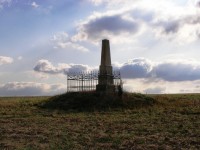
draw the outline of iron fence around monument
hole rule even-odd
[[[97,71],[93,71],[89,72],[68,72],[67,75],[67,92],[79,92],[96,91],[96,85],[97,85],[99,81],[98,81],[100,73]],[[112,75],[104,73],[105,76],[112,76],[113,78],[113,83],[116,87],[116,92],[118,89],[119,84],[122,88],[122,83],[120,71],[113,71]]]

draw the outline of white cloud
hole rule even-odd
[[[150,94],[162,94],[166,92],[166,88],[162,87],[155,87],[153,88],[149,88],[144,90],[143,93]]]
[[[200,84],[200,62],[193,60],[180,59],[172,60],[169,59],[161,62],[157,62],[153,61],[143,58],[134,58],[123,64],[115,62],[113,66],[115,68],[120,69],[123,82],[124,80],[124,90],[132,92],[138,92],[151,94],[166,93],[172,93],[195,92],[200,92],[199,86]],[[86,65],[78,64],[59,64],[56,66],[52,65],[52,63],[46,60],[42,60],[36,65],[35,70],[36,72],[48,74],[67,74],[68,72],[72,73],[77,72],[86,72],[98,69],[96,67],[91,67]],[[183,87],[185,87],[183,91]]]
[[[199,89],[200,84],[200,80],[191,81],[177,82],[172,82],[160,80],[154,81],[156,80],[149,81],[151,82],[146,82],[146,80],[144,79],[123,79],[124,83],[124,87],[123,85],[125,91],[141,93],[148,94],[162,94],[167,93],[165,94],[172,93],[199,93],[200,91],[200,87]]]
[[[122,65],[120,68],[123,79],[124,78],[132,79],[145,78],[149,80],[161,80],[165,81],[174,82],[191,81],[200,80],[200,62],[192,60],[177,60],[168,60],[161,62],[153,62],[147,59],[143,58],[135,58],[129,62]]]
[[[95,4],[96,5],[98,5],[102,3],[104,1],[102,0],[88,0],[91,2]]]
[[[129,62],[124,64],[120,67],[121,73],[123,78],[133,79],[144,78],[154,81],[157,80],[161,80],[165,81],[174,82],[191,81],[200,80],[200,62],[192,60],[177,60],[168,60],[161,62],[153,62],[147,59],[143,58],[135,58]]]
[[[79,23],[77,30],[78,32],[73,38],[74,42],[75,41],[89,40],[95,42],[101,39],[105,38],[112,39],[113,43],[119,43],[122,41],[132,41],[137,39],[137,36],[146,36],[141,33],[145,34],[149,32],[153,33],[152,39],[153,38],[158,41],[162,40],[167,40],[174,41],[179,44],[187,44],[199,40],[200,17],[200,12],[197,11],[200,2],[196,0],[191,0],[183,2],[168,0],[170,1],[162,0],[159,1],[155,0],[150,1],[144,0],[137,1],[125,0],[88,0],[96,5],[104,4],[108,6],[103,13],[99,13],[95,12],[83,21]]]
[[[200,1],[196,1],[196,5],[199,9],[200,7]]]
[[[147,78],[151,75],[152,67],[153,69],[153,64],[150,60],[143,58],[134,58],[136,59],[129,60],[129,62],[128,63],[124,63],[120,68],[121,74],[123,78]]]
[[[69,64],[59,63],[55,68],[52,63],[47,60],[39,60],[34,68],[34,71],[42,73],[53,74],[67,74],[69,72],[85,72],[92,71],[94,68],[87,66],[89,65],[77,64]]]
[[[104,13],[95,13],[87,18],[86,21],[80,22],[77,29],[78,33],[72,37],[73,41],[81,41],[86,40],[95,41],[95,42],[105,38],[109,39],[109,37],[113,41],[119,42],[124,38],[128,36],[132,36],[137,35],[137,34],[140,30],[142,26],[142,24],[134,19],[128,16],[125,16],[124,13],[126,13],[124,9],[120,11],[111,11]],[[115,39],[118,38],[118,40]],[[119,39],[120,36],[120,40]]]
[[[34,68],[35,71],[40,72],[46,73],[49,74],[56,74],[63,73],[64,70],[70,66],[66,65],[60,64],[56,67],[53,66],[52,63],[47,60],[39,60]]]
[[[162,20],[157,20],[156,22],[152,22],[152,27],[153,25],[155,29],[154,30],[156,35],[159,39],[162,38],[173,40],[177,43],[181,45],[191,43],[200,39],[198,34],[200,30],[199,31],[200,26],[199,21],[200,23],[200,18],[199,16],[200,14],[194,14],[190,15],[184,15],[178,18],[172,17],[171,18],[171,19],[167,18]]]
[[[39,6],[34,0],[31,4],[32,7],[34,8],[38,8]]]
[[[63,42],[65,43],[61,42],[58,42],[56,47],[53,47],[57,49],[57,48],[66,49],[73,49],[84,52],[88,52],[89,50],[86,48],[80,45],[70,42]]]
[[[200,63],[195,61],[179,60],[175,61],[169,61],[160,63],[155,66],[152,72],[155,76],[155,78],[159,78],[166,81],[170,81],[174,82],[181,81],[190,81],[199,80],[200,78]]]
[[[200,1],[198,0],[188,0],[188,4],[189,6],[193,6],[200,7]]]
[[[89,65],[77,64],[69,64],[70,67],[65,69],[65,74],[67,74],[69,72],[86,72],[94,70],[92,69],[94,68],[87,66]]]
[[[106,6],[110,7],[119,6],[117,7],[132,4],[136,2],[137,2],[137,0],[133,1],[134,0],[87,0],[97,6],[100,5],[108,5]]]
[[[60,32],[62,33],[58,33],[53,36],[51,40],[53,42],[55,50],[56,49],[60,49],[73,50],[77,50],[83,52],[88,52],[89,50],[83,46],[75,42],[71,41],[69,35],[65,32]]]
[[[28,82],[9,82],[11,83],[1,84],[0,87],[0,96],[44,96],[51,95],[60,94],[66,91],[66,85],[62,84],[46,84],[42,83]]]
[[[165,81],[174,82],[191,81],[200,80],[200,62],[199,62],[192,60],[168,60],[161,62],[154,62],[150,60],[143,58],[135,58],[131,60],[130,60],[126,63],[123,64],[117,63],[114,64],[114,68],[118,70],[119,69],[123,78],[126,79],[146,79],[150,81],[161,80]],[[40,60],[33,69],[37,72],[38,72],[50,74],[65,74],[68,72],[86,72],[94,70],[97,70],[97,67],[91,67],[87,65],[79,64],[58,64],[57,67],[53,66],[52,63],[47,60]]]
[[[9,64],[13,62],[13,58],[10,57],[0,56],[0,65],[7,64]]]

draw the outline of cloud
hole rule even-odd
[[[134,35],[134,34],[138,33],[138,32],[140,28],[140,24],[133,19],[131,18],[125,17],[123,16],[123,12],[116,12],[118,13],[112,12],[109,12],[105,13],[96,13],[91,16],[85,21],[80,23],[77,30],[78,30],[78,32],[73,38],[74,41],[80,41],[89,39],[89,40],[93,41],[97,41],[104,38],[110,38],[114,39],[115,36],[120,35],[125,35],[130,34]]]
[[[154,67],[153,72],[156,78],[159,78],[166,81],[170,81],[174,82],[181,81],[190,81],[199,80],[200,78],[200,63],[191,61],[186,61],[182,60],[184,61],[173,61],[165,62],[161,63]]]
[[[31,4],[32,7],[34,8],[38,8],[39,6],[34,0]]]
[[[158,37],[159,38],[163,38],[173,40],[179,43],[179,44],[182,43],[182,44],[186,43],[190,43],[196,41],[200,39],[198,35],[199,31],[200,23],[200,17],[198,12],[191,12],[190,13],[189,8],[181,8],[186,10],[183,10],[189,13],[183,13],[178,15],[174,14],[169,14],[165,16],[159,17],[159,15],[158,13],[156,14],[154,19],[149,24],[149,25],[153,30],[154,28],[154,32]],[[195,10],[194,6],[193,8],[192,6],[193,10]]]
[[[134,58],[127,63],[121,64],[123,65],[118,65],[120,69],[122,77],[122,78],[131,79],[137,79],[142,78],[150,80],[161,80],[165,81],[174,82],[191,81],[200,80],[200,62],[195,61],[191,60],[168,60],[161,62],[153,62],[147,59],[143,58]]]
[[[146,78],[150,76],[153,66],[152,62],[151,61],[144,58],[135,58],[131,60],[130,59],[128,63],[123,64],[120,68],[121,74],[123,79],[124,78],[130,78],[128,79],[133,78],[131,79],[136,78]]]
[[[191,81],[200,80],[200,62],[198,62],[190,60],[175,60],[177,61],[168,60],[161,62],[154,62],[148,59],[142,58],[134,58],[123,64],[117,63],[113,64],[113,68],[120,70],[122,78],[127,79],[146,79],[150,81],[161,80],[165,81],[174,82]],[[79,64],[68,64],[60,63],[56,66],[55,66],[50,62],[47,60],[40,60],[36,65],[34,68],[34,71],[42,73],[51,74],[66,74],[69,72],[87,72],[97,70],[98,67],[91,67],[87,65]]]
[[[111,4],[112,0],[87,0],[90,2],[94,4],[95,5],[101,5],[102,3],[106,3],[106,4],[110,2]],[[116,1],[117,1],[118,0],[116,0]]]
[[[88,0],[95,5],[99,5],[103,3],[107,3],[106,4],[110,2],[111,4],[112,0]],[[118,0],[116,0],[116,1],[117,1]]]
[[[13,58],[10,57],[0,56],[0,65],[7,64],[9,64],[13,62]]]
[[[180,26],[180,22],[177,20],[169,20],[165,21],[161,21],[156,23],[156,26],[161,27],[163,32],[161,33],[169,34],[170,33],[174,33],[178,32]]]
[[[181,5],[177,2],[173,1],[167,1],[163,0],[159,1],[155,0],[149,2],[145,0],[138,1],[134,1],[129,0],[125,1],[121,0],[88,0],[96,5],[104,4],[111,7],[107,7],[105,12],[101,13],[94,13],[83,21],[79,23],[77,29],[78,33],[73,37],[74,42],[75,41],[89,40],[95,42],[101,39],[105,38],[112,39],[112,41],[117,41],[114,43],[119,43],[121,40],[123,41],[129,40],[130,41],[136,39],[136,35],[143,35],[142,33],[150,32],[154,34],[156,39],[172,40],[180,44],[189,43],[193,42],[199,39],[199,30],[200,14],[196,11],[196,7],[200,6],[200,1],[193,1],[191,6],[189,5]],[[121,7],[113,7],[117,5]],[[152,5],[153,2],[156,5]]]
[[[0,96],[42,96],[53,95],[62,93],[66,91],[66,85],[60,84],[46,84],[42,83],[26,82],[9,82],[11,83],[1,84],[0,87]]]
[[[34,71],[41,72],[49,74],[56,74],[63,73],[64,70],[69,67],[69,66],[61,64],[60,64],[56,67],[53,66],[52,63],[47,60],[39,60],[34,68]]]
[[[93,69],[87,65],[79,64],[69,64],[70,67],[65,69],[65,74],[67,74],[67,72],[86,72],[94,70]]]
[[[102,3],[104,1],[102,0],[88,0],[91,2],[96,5],[98,5]]]
[[[200,8],[200,1],[197,1],[196,3],[196,7]]]
[[[166,34],[171,33],[177,33],[180,29],[186,25],[194,25],[199,24],[200,20],[200,17],[196,14],[192,14],[194,15],[188,15],[182,16],[177,19],[176,19],[173,17],[172,16],[170,20],[169,18],[167,19],[159,20],[154,24],[159,27],[159,26],[163,28],[163,29]]]
[[[67,74],[69,72],[85,72],[92,71],[94,68],[87,66],[89,65],[77,64],[68,64],[60,63],[56,66],[53,66],[53,64],[47,60],[39,60],[34,68],[34,71],[42,73],[51,74]]]
[[[112,6],[118,6],[126,4],[126,5],[131,4],[133,4],[133,1],[132,0],[125,0],[127,1],[121,0],[87,0],[97,6],[99,5],[103,5],[101,4],[106,5],[112,7],[110,6],[114,7]],[[137,0],[134,1],[135,2]]]
[[[143,91],[144,93],[149,94],[161,94],[165,93],[166,88],[160,87],[155,87],[153,88],[149,88]]]
[[[53,42],[55,50],[56,49],[60,49],[73,50],[77,50],[82,52],[86,52],[90,51],[86,48],[82,46],[75,42],[71,41],[69,35],[65,32],[61,32],[56,34],[51,38],[51,42]]]

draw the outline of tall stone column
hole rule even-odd
[[[101,64],[99,68],[98,84],[96,88],[97,92],[107,92],[105,93],[113,92],[115,91],[115,87],[113,83],[113,74],[112,70],[111,61],[110,49],[109,40],[105,39],[103,40],[102,41],[102,45],[101,60]]]

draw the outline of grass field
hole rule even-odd
[[[90,112],[82,111],[81,112],[65,111],[62,109],[49,109],[38,107],[40,104],[48,101],[49,97],[14,97],[0,98],[0,149],[17,149],[21,150],[48,149],[56,150],[61,149],[114,149],[190,149],[200,149],[200,94],[183,94],[181,95],[149,95],[155,99],[157,103],[149,107],[137,107],[130,109],[123,109],[100,111],[94,111]]]

